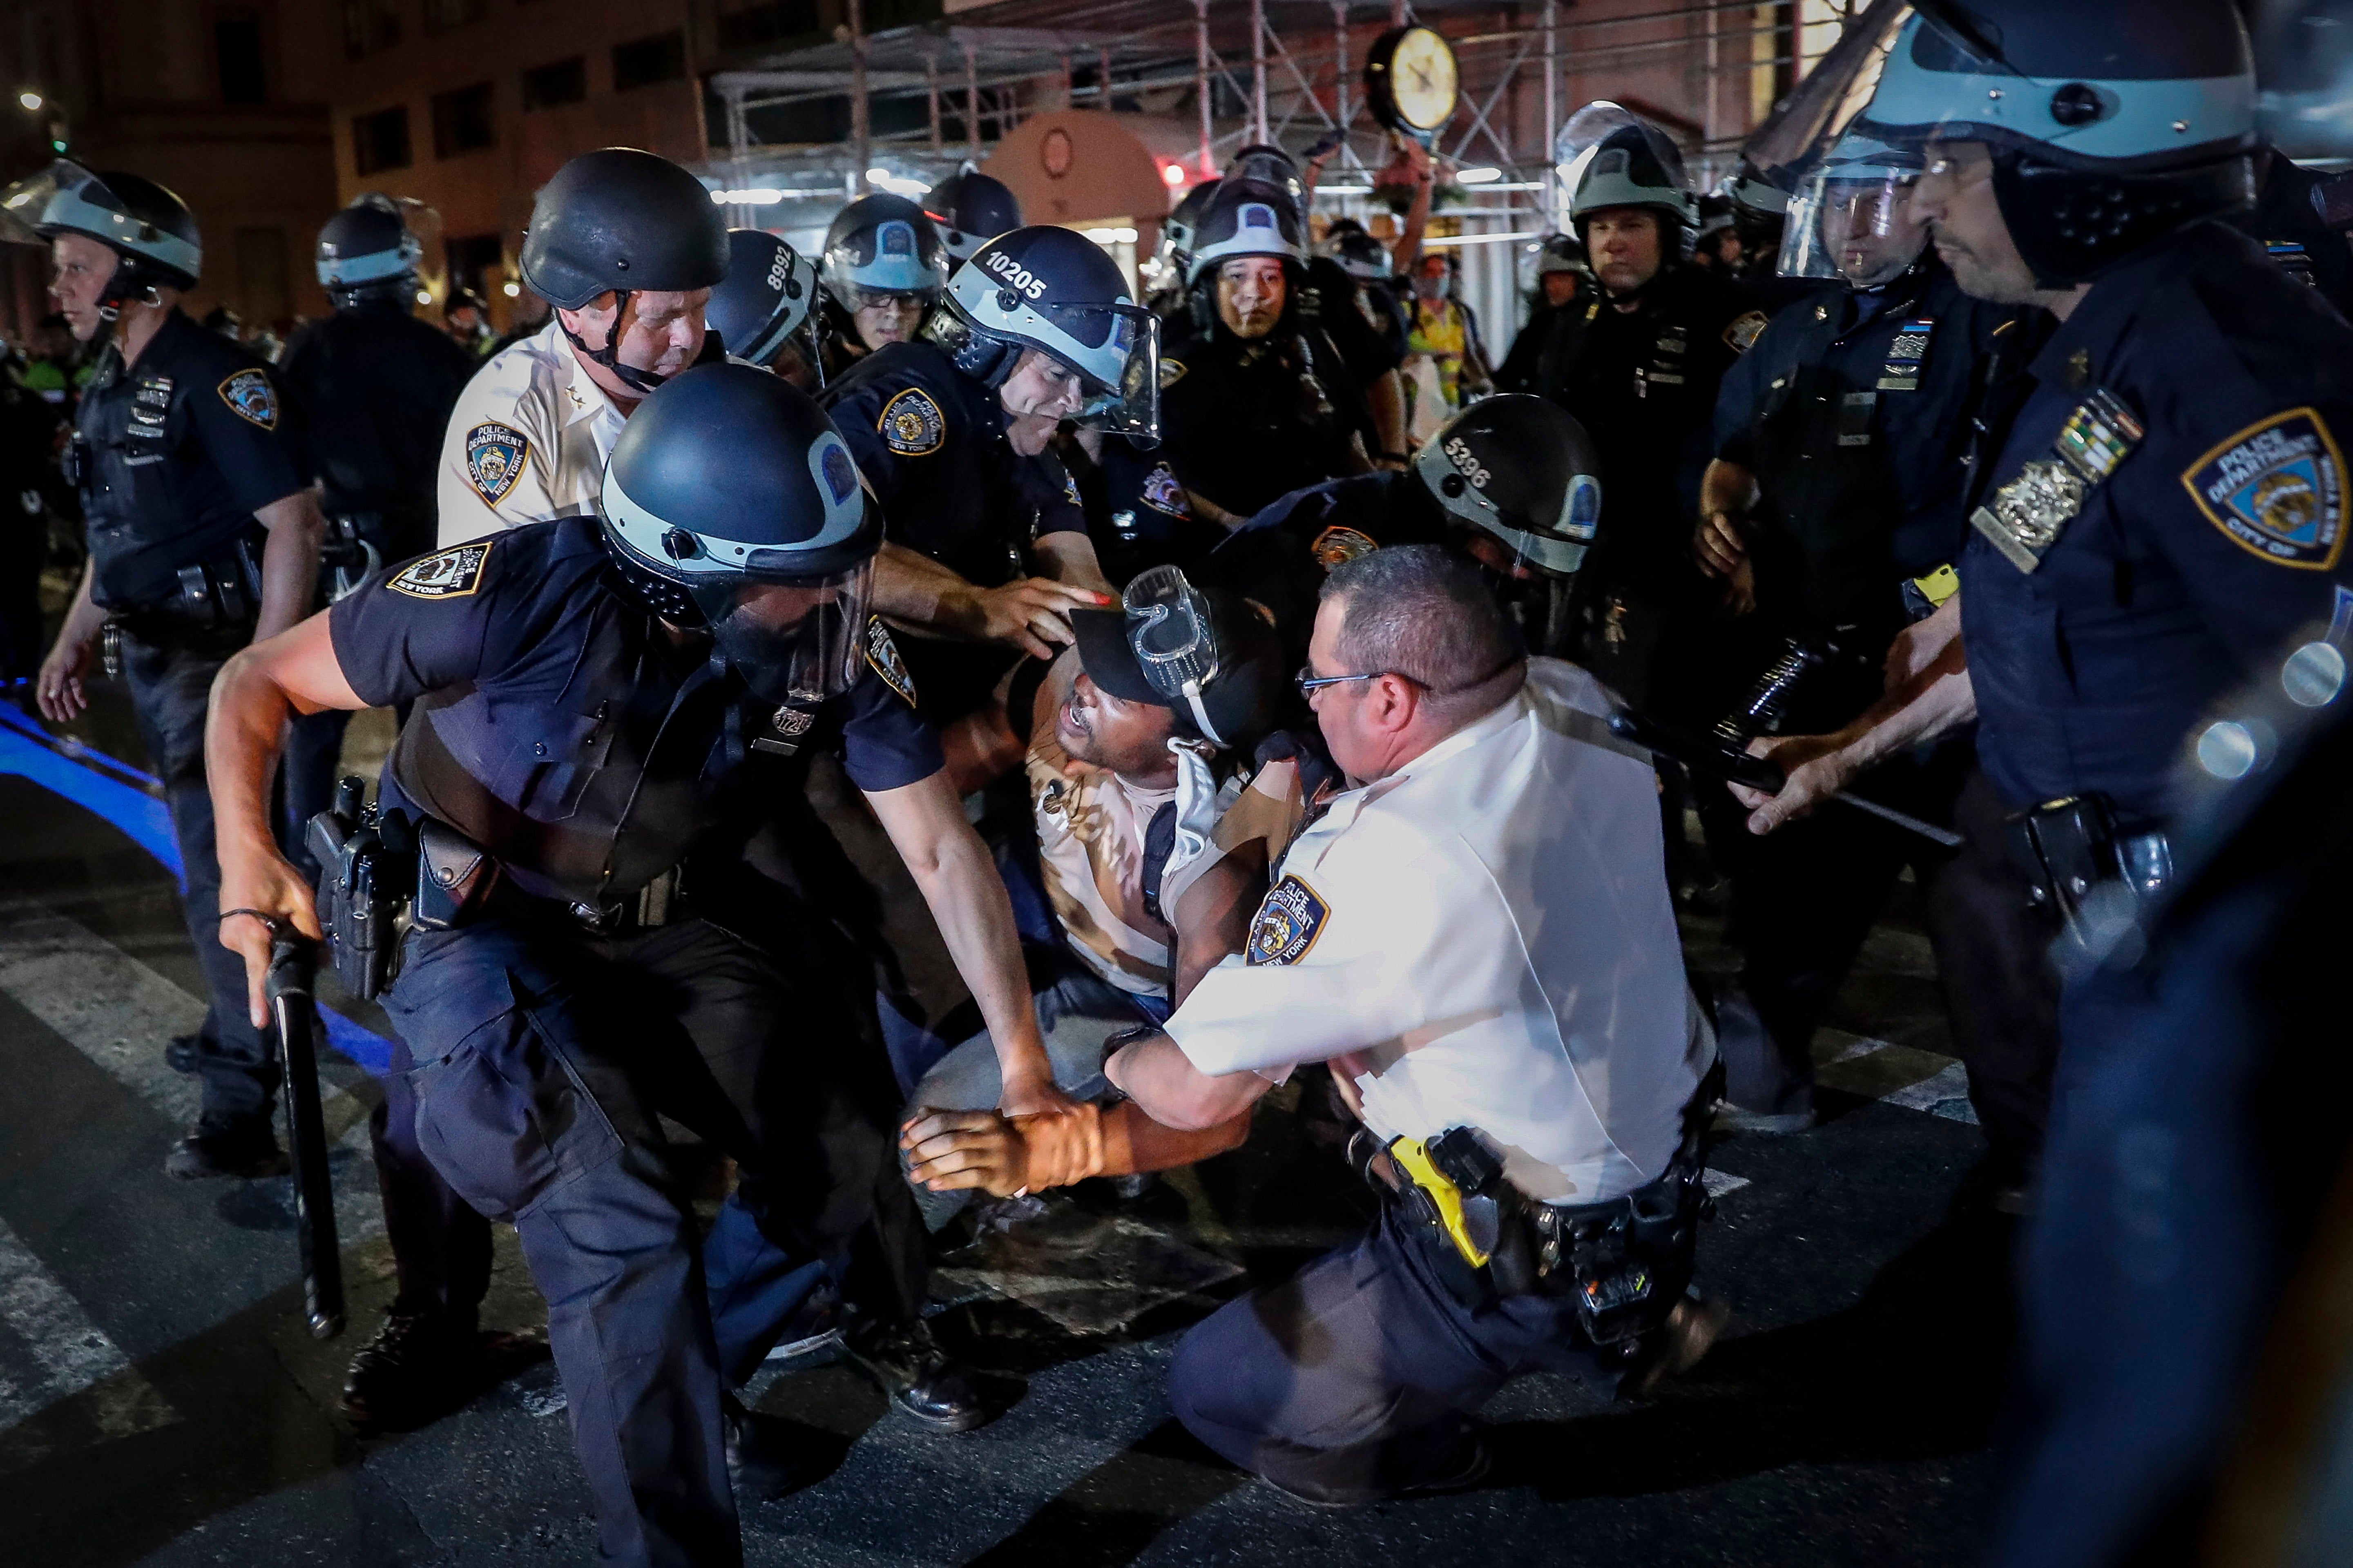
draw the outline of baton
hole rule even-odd
[[[1767,795],[1778,794],[1788,783],[1785,773],[1768,759],[1702,742],[1680,731],[1625,709],[1612,712],[1608,722],[1612,734],[1639,746]],[[1840,789],[1828,797],[1867,813],[1949,849],[1957,849],[1965,842],[1961,836],[1868,798]]]
[[[332,1180],[328,1163],[312,1029],[316,953],[313,945],[290,926],[275,925],[265,991],[275,1020],[284,1069],[284,1089],[307,1321],[314,1338],[330,1339],[343,1331],[345,1308]]]

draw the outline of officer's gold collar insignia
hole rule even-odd
[[[1723,341],[1737,353],[1746,353],[1768,324],[1768,319],[1763,311],[1750,310],[1738,317],[1726,327],[1723,335]]]
[[[1377,541],[1357,530],[1335,525],[1325,529],[1315,537],[1310,547],[1313,557],[1327,573],[1377,550],[1379,546]]]
[[[2342,550],[2342,455],[2318,411],[2305,406],[2270,417],[2234,435],[2204,455],[2182,475],[2182,482],[2206,517],[2241,547],[2276,563],[2312,571],[2332,569]]]
[[[1187,366],[1180,360],[1164,357],[1159,363],[1158,381],[1160,389],[1165,391],[1174,386],[1187,374]]]
[[[513,426],[496,421],[486,421],[472,427],[466,437],[464,460],[467,480],[485,504],[494,508],[511,492],[528,465],[532,450],[527,437]]]
[[[2106,479],[2134,448],[2145,433],[2139,419],[2122,400],[2104,388],[2095,388],[2065,421],[2049,457],[2031,460],[1970,518],[1972,525],[2022,573],[2033,573],[2070,521],[2077,514],[2093,489]]]
[[[868,664],[890,688],[912,707],[917,705],[916,689],[911,674],[887,628],[879,618],[870,616],[867,627],[865,654]]]
[[[876,428],[892,453],[909,457],[927,456],[939,450],[944,442],[945,420],[942,409],[927,392],[918,387],[909,387],[887,401],[878,418]]]
[[[259,368],[247,368],[234,373],[221,382],[216,390],[223,402],[233,411],[252,424],[265,430],[274,430],[279,419],[279,406],[275,390],[266,372]]]
[[[487,557],[497,540],[490,539],[466,544],[414,561],[397,574],[385,584],[393,591],[421,599],[436,600],[471,595],[477,592],[483,575]]]
[[[1329,913],[1327,905],[1311,887],[1295,875],[1286,875],[1269,890],[1253,920],[1245,949],[1246,965],[1293,965],[1304,957],[1313,947]]]

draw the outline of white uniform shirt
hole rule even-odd
[[[1381,1136],[1430,1140],[1459,1125],[1477,1126],[1504,1156],[1507,1175],[1535,1198],[1575,1204],[1607,1201],[1660,1176],[1679,1144],[1683,1111],[1713,1056],[1713,1041],[1695,1024],[1666,883],[1654,772],[1608,737],[1604,691],[1588,672],[1555,659],[1533,659],[1521,694],[1381,782],[1345,793],[1288,849],[1244,949],[1204,977],[1165,1027],[1198,1069],[1213,1075],[1250,1069],[1278,1078],[1298,1064],[1330,1059],[1360,1088],[1366,1124]]]
[[[625,425],[624,414],[584,370],[554,315],[540,331],[511,345],[488,361],[470,382],[457,402],[445,439],[438,484],[438,543],[442,549],[523,523],[588,511],[600,488],[605,464]]]

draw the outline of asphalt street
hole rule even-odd
[[[747,1394],[808,1468],[807,1487],[744,1507],[749,1562],[868,1568],[937,1565],[1521,1563],[1944,1565],[1977,1560],[1989,1510],[2008,1348],[2004,1273],[2011,1235],[1969,1176],[1981,1152],[1906,883],[1820,1044],[1826,1121],[1804,1136],[1725,1140],[1710,1155],[1717,1210],[1700,1244],[1703,1283],[1735,1304],[1735,1323],[1711,1357],[1647,1405],[1618,1404],[1607,1377],[1535,1376],[1509,1385],[1485,1411],[1497,1468],[1471,1494],[1337,1513],[1293,1501],[1218,1462],[1170,1419],[1163,1378],[1176,1337],[1213,1306],[1350,1237],[1369,1211],[1298,1089],[1270,1099],[1246,1147],[1127,1199],[1086,1188],[941,1260],[936,1329],[987,1372],[1008,1411],[974,1434],[931,1436],[825,1354],[770,1365]],[[393,1293],[364,1124],[383,1064],[383,1016],[332,992],[327,1104],[353,1325],[339,1341],[314,1342],[301,1323],[289,1184],[170,1182],[161,1162],[193,1112],[195,1084],[164,1065],[163,1043],[200,1017],[195,967],[176,912],[162,806],[142,782],[119,693],[102,690],[91,719],[56,735],[0,698],[0,1563],[28,1565],[572,1564],[594,1559],[593,1532],[552,1366],[533,1359],[468,1406],[409,1434],[357,1435],[333,1414],[343,1367]],[[533,1332],[545,1314],[504,1226],[485,1324]],[[1710,920],[1694,914],[1685,934],[1696,970],[1727,966]],[[360,726],[351,755],[382,742],[381,727]]]

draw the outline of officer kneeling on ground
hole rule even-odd
[[[1229,1304],[1186,1337],[1170,1374],[1177,1416],[1215,1450],[1299,1497],[1341,1504],[1467,1486],[1487,1460],[1467,1416],[1512,1375],[1594,1355],[1636,1371],[1630,1392],[1695,1361],[1722,1321],[1722,1310],[1685,1297],[1701,1197],[1696,1137],[1714,1048],[1690,997],[1665,881],[1651,766],[1609,736],[1605,693],[1583,670],[1526,657],[1473,567],[1424,544],[1379,551],[1332,574],[1303,678],[1330,750],[1352,784],[1290,846],[1243,951],[1204,976],[1161,1031],[1122,1048],[1105,1070],[1129,1101],[1050,1120],[944,1113],[913,1121],[901,1136],[918,1180],[1005,1193],[1185,1159],[1228,1143],[1255,1102],[1299,1065],[1324,1061],[1364,1125],[1350,1152],[1385,1204],[1373,1233],[1276,1289]]]
[[[596,516],[556,519],[419,560],[243,657],[222,677],[209,764],[228,850],[229,941],[246,958],[257,1016],[273,921],[317,933],[311,892],[270,845],[264,812],[276,739],[289,712],[432,698],[404,730],[380,801],[416,825],[418,900],[385,1005],[416,1058],[417,1138],[448,1183],[487,1215],[513,1221],[550,1311],[550,1336],[610,1561],[728,1563],[741,1552],[723,1441],[720,1370],[766,1348],[715,1343],[698,1281],[694,1217],[671,1173],[658,1111],[691,1125],[741,1163],[744,1197],[777,1245],[799,1256],[837,1254],[883,1204],[913,1215],[888,1148],[895,1096],[871,1012],[871,977],[819,898],[823,827],[796,804],[807,752],[834,747],[906,860],[997,1041],[1009,1109],[1060,1106],[1039,1039],[1005,890],[946,780],[889,637],[865,612],[880,522],[844,442],[806,395],[755,368],[702,366],[648,400],[616,448]],[[849,1343],[862,1363],[921,1360],[922,1233],[910,1223],[894,1268],[901,1300],[876,1301]]]
[[[83,684],[102,638],[127,684],[143,746],[163,785],[185,877],[182,907],[208,998],[199,1036],[172,1041],[166,1059],[203,1079],[202,1116],[167,1158],[166,1172],[182,1178],[266,1175],[286,1168],[271,1128],[271,1099],[280,1078],[265,1022],[248,1023],[237,999],[239,974],[219,948],[216,823],[204,773],[207,692],[224,659],[252,638],[285,630],[311,608],[323,526],[314,493],[304,483],[272,372],[242,347],[197,325],[178,304],[202,270],[201,242],[194,215],[169,191],[133,174],[95,174],[65,160],[9,190],[0,213],[51,248],[54,295],[77,341],[106,342],[78,410],[71,458],[88,526],[90,562],[36,684],[42,715],[61,723],[87,709]]]

